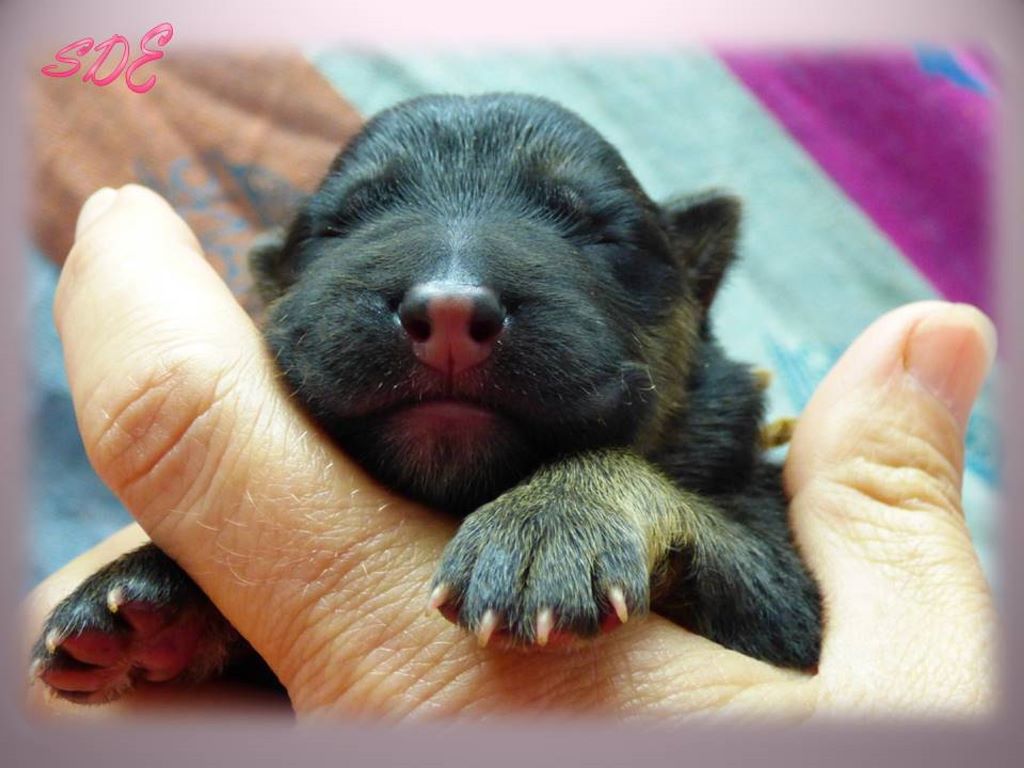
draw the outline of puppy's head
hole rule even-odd
[[[492,498],[557,453],[604,446],[655,443],[667,415],[685,406],[685,385],[692,352],[703,330],[707,308],[731,256],[739,209],[731,198],[707,196],[660,208],[645,195],[617,152],[580,118],[548,101],[522,96],[498,95],[477,97],[428,97],[407,102],[376,116],[337,158],[317,192],[306,202],[282,240],[255,248],[250,261],[269,310],[264,332],[295,396],[334,439],[383,481],[418,499],[457,511],[466,511]]]

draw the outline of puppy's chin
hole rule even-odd
[[[362,449],[369,449],[377,474],[398,490],[427,503],[457,513],[465,513],[492,499],[524,477],[536,464],[539,458],[522,430],[511,420],[491,410],[472,404],[454,401],[431,401],[402,407],[383,416],[363,433]]]
[[[455,476],[460,475],[466,483],[487,464],[490,457],[505,439],[501,432],[510,429],[509,424],[495,413],[475,405],[451,401],[433,401],[400,408],[387,417],[382,427],[382,440],[392,462],[404,464],[408,473],[408,482],[415,487],[421,481],[424,487],[437,486],[444,488],[457,481]]]

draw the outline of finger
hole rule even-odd
[[[351,631],[378,642],[413,625],[426,646],[444,626],[422,617],[422,598],[452,525],[388,495],[321,439],[278,387],[275,371],[257,330],[205,259],[188,227],[159,196],[141,187],[129,186],[90,200],[83,209],[78,237],[61,276],[55,306],[77,418],[90,461],[155,542],[182,565],[284,679],[313,648],[323,649],[323,636]],[[366,652],[364,644],[349,636],[351,653]],[[388,594],[387,601],[369,601],[371,594]]]
[[[988,319],[972,307],[925,301],[893,311],[871,326],[851,347],[815,393],[794,434],[785,473],[796,537],[811,567],[821,582],[826,604],[826,629],[822,660],[822,673],[843,669],[867,691],[875,687],[912,701],[952,702],[979,695],[977,686],[988,677],[991,599],[960,511],[965,421],[994,357],[994,331]],[[893,680],[907,680],[910,674],[923,685],[942,687],[926,696],[913,686],[892,686]],[[834,695],[855,698],[854,685]]]
[[[92,223],[96,221],[113,203],[117,196],[117,190],[109,187],[103,187],[92,194],[83,204],[76,222],[75,239],[79,239]]]

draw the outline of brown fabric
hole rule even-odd
[[[81,82],[81,74],[67,78],[33,77],[32,129],[34,164],[33,227],[37,245],[51,258],[62,263],[71,244],[77,212],[84,199],[97,188],[135,182],[146,184],[165,195],[196,232],[210,260],[247,307],[253,309],[250,280],[244,264],[246,250],[256,232],[287,221],[299,198],[313,189],[337,151],[360,128],[361,118],[300,54],[286,51],[259,55],[168,51],[164,59],[149,64],[147,74],[157,74],[157,84],[147,93],[135,94],[120,80],[103,87]]]

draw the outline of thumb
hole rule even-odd
[[[926,301],[893,311],[870,326],[845,354],[815,393],[794,436],[786,469],[786,486],[793,499],[791,510],[796,538],[821,585],[827,613],[821,667],[824,697],[847,708],[869,701],[887,706],[929,701],[956,707],[979,701],[989,676],[992,611],[990,596],[963,518],[960,493],[963,467],[963,439],[967,417],[994,357],[995,333],[990,320],[971,306]],[[832,690],[827,682],[834,677],[847,683]]]

